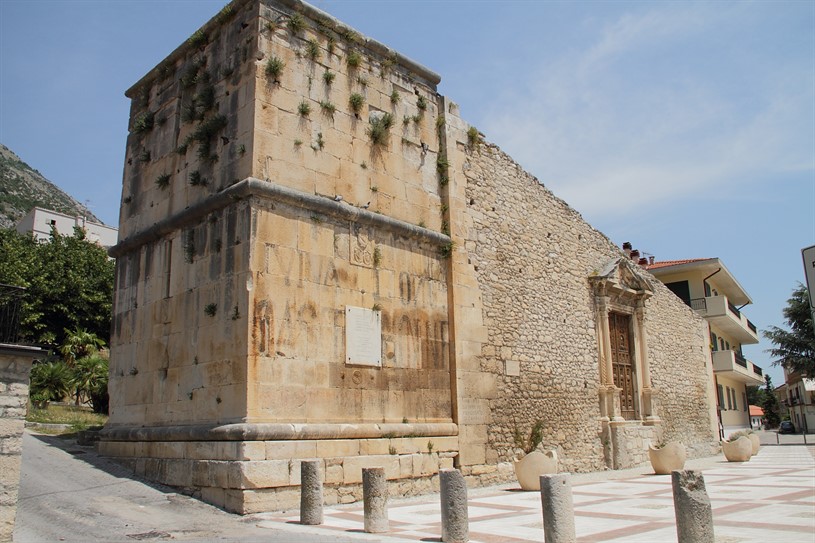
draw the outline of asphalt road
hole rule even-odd
[[[150,484],[131,478],[123,468],[95,454],[93,448],[77,446],[73,440],[43,435],[33,435],[27,432],[23,439],[23,453],[21,477],[14,541],[21,543],[56,542],[60,541],[73,542],[193,541],[210,542],[305,542],[332,543],[359,540],[355,537],[346,538],[316,533],[314,529],[307,526],[263,523],[262,515],[245,516],[233,515],[189,497],[175,493],[170,488]]]

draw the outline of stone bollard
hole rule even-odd
[[[321,460],[305,460],[301,462],[301,486],[300,523],[306,525],[318,525],[323,523],[323,487],[320,469]]]
[[[389,525],[387,513],[387,508],[388,494],[386,482],[385,471],[382,467],[362,468],[363,499],[364,501],[364,531],[368,533],[382,533],[389,531]]]
[[[441,529],[443,543],[464,543],[469,541],[468,518],[467,487],[460,470],[449,468],[439,470],[440,482],[441,516],[442,524]]]
[[[702,473],[697,470],[677,470],[672,472],[672,485],[678,540],[683,543],[714,543],[714,533],[712,511],[710,501],[707,494]]]
[[[566,473],[561,474],[541,475],[540,480],[544,536],[544,543],[575,543],[576,539],[570,474]]]

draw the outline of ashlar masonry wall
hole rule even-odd
[[[451,467],[460,445],[453,417],[448,261],[440,250],[451,245],[443,223],[443,188],[436,168],[441,154],[435,74],[301,2],[235,0],[127,92],[132,101],[121,215],[122,241],[115,248],[117,275],[111,369],[111,417],[99,448],[132,468],[136,474],[189,490],[211,503],[242,513],[290,507],[296,502],[300,458],[322,458],[329,502],[361,499],[361,467],[380,465],[403,494],[433,488],[439,467]],[[375,338],[382,346],[372,359],[355,360],[347,341]],[[348,330],[351,311],[377,320],[376,329]]]

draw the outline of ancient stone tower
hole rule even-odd
[[[509,478],[515,432],[527,432],[534,420],[545,420],[544,445],[558,449],[564,470],[588,470],[633,465],[644,460],[648,441],[661,434],[682,438],[699,455],[713,442],[704,323],[669,292],[624,258],[614,245],[462,120],[455,104],[437,93],[438,75],[299,0],[235,0],[126,92],[132,101],[118,243],[110,390],[111,416],[100,447],[142,475],[172,485],[197,489],[204,500],[240,513],[291,506],[298,499],[299,459],[322,459],[329,502],[359,499],[362,466],[381,466],[401,494],[432,489],[439,468],[456,465],[471,479],[486,482]],[[628,383],[613,382],[607,340],[609,314],[626,315],[633,353]]]

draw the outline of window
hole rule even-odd
[[[748,409],[748,405],[747,401],[746,392],[744,392],[742,393],[743,401],[743,411],[747,411]]]
[[[732,410],[733,409],[732,402],[731,391],[730,387],[726,387],[727,395],[728,410]]]
[[[725,410],[726,408],[724,400],[724,396],[723,385],[719,384],[718,387],[718,403],[719,407],[721,410]]]

